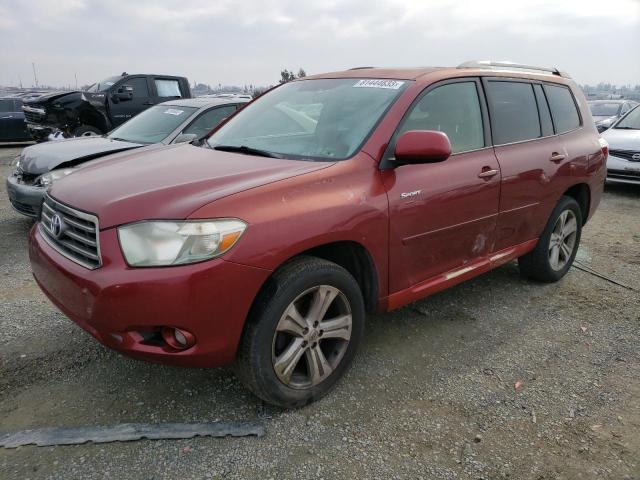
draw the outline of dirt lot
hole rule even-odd
[[[107,425],[126,422],[188,422],[222,420],[262,420],[267,431],[264,437],[137,442],[37,448],[0,449],[0,479],[54,478],[73,479],[108,478],[157,479],[279,478],[550,479],[640,479],[640,187],[609,186],[598,213],[583,232],[581,262],[637,290],[631,291],[574,268],[558,285],[539,285],[520,279],[515,263],[395,312],[369,317],[364,344],[349,374],[326,399],[298,411],[283,411],[265,406],[247,393],[228,370],[190,370],[140,363],[109,351],[57,311],[38,289],[31,276],[27,256],[27,234],[33,223],[11,210],[3,188],[0,197],[0,432],[51,426]],[[7,177],[10,162],[20,148],[0,148],[0,178]]]

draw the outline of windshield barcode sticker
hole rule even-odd
[[[367,79],[365,80],[360,80],[353,86],[360,88],[373,88],[394,89],[398,89],[406,82],[394,80],[372,79]]]
[[[175,109],[168,109],[163,112],[166,114],[175,115],[179,115],[183,114],[184,111]]]

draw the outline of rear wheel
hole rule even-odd
[[[580,243],[582,224],[582,213],[580,207],[573,197],[563,196],[553,211],[535,249],[531,252],[519,258],[519,267],[522,274],[527,277],[544,282],[554,282],[559,280],[567,273],[575,258]]]
[[[103,135],[101,131],[95,127],[88,125],[82,125],[74,130],[74,137],[79,137],[98,136]]]
[[[357,282],[345,269],[331,262],[307,256],[294,261],[275,274],[270,283],[257,301],[244,332],[237,363],[238,376],[254,394],[268,402],[285,408],[298,407],[319,399],[329,391],[350,365],[362,335],[365,315],[364,303]]]

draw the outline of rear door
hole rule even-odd
[[[110,94],[108,99],[113,127],[118,126],[149,107],[154,104],[150,91],[147,77],[142,76],[138,77],[128,77],[120,81],[110,89]],[[133,88],[131,100],[114,100],[114,94],[125,92],[125,86]]]
[[[540,82],[518,79],[501,78],[483,78],[490,113],[495,154],[500,164],[502,176],[500,206],[495,247],[496,251],[537,238],[541,233],[558,198],[558,192],[565,183],[561,178],[571,175],[567,154],[561,141],[554,133],[545,94]]]
[[[451,140],[453,155],[442,163],[400,166],[384,177],[390,209],[390,291],[396,292],[442,273],[461,267],[473,260],[486,255],[492,247],[498,210],[500,177],[498,162],[490,145],[489,123],[479,79],[463,78],[436,84],[427,88],[415,101],[401,122],[389,145],[387,156],[394,150],[396,140],[404,132],[411,130],[437,130],[445,132]]]

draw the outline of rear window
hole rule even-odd
[[[545,85],[545,89],[557,133],[564,133],[575,129],[580,126],[580,118],[573,96],[568,88],[563,86]]]
[[[524,82],[489,81],[487,85],[489,104],[490,108],[494,143],[498,145],[534,139],[541,137],[541,130],[536,101],[532,84]]]

